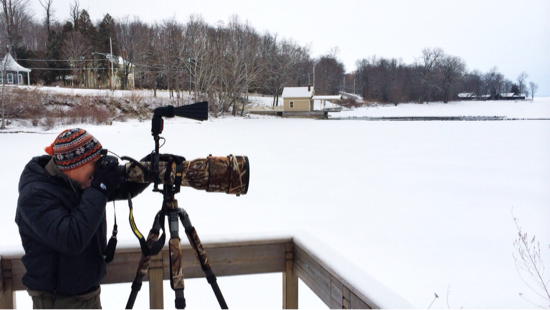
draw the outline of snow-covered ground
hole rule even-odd
[[[550,121],[454,121],[408,122],[330,121],[303,119],[285,119],[253,115],[249,118],[221,118],[200,122],[180,118],[165,120],[164,135],[167,141],[161,152],[179,154],[191,159],[214,155],[248,155],[251,166],[251,180],[248,194],[238,198],[222,194],[211,194],[186,188],[178,195],[179,205],[187,210],[202,239],[209,240],[245,234],[252,235],[309,234],[416,306],[426,309],[438,295],[431,308],[524,308],[533,306],[518,295],[542,305],[549,305],[534,295],[518,275],[512,255],[517,232],[513,219],[517,216],[523,229],[541,242],[541,254],[548,268],[550,261],[548,226],[550,217]],[[47,131],[32,127],[10,129],[0,132],[2,173],[0,183],[4,206],[0,226],[5,238],[0,239],[0,247],[18,247],[20,242],[14,220],[19,174],[32,156],[44,154],[43,148],[51,143],[64,126]],[[364,108],[332,114],[336,116],[451,116],[466,115],[550,118],[550,98],[535,98],[534,102],[461,102]],[[229,306],[233,308],[281,308],[281,274],[223,277],[218,280]],[[153,149],[149,122],[128,121],[110,126],[82,125],[115,153],[139,158]],[[185,280],[188,308],[217,308],[217,303],[206,280]],[[136,221],[141,230],[147,230],[160,206],[160,195],[147,191],[134,200]],[[103,285],[103,308],[123,308],[130,290],[128,285]],[[128,212],[125,203],[118,203],[117,210],[120,242],[137,243],[126,221]],[[299,307],[304,308],[319,308],[321,303],[301,282]],[[147,286],[143,287],[134,308],[147,308]],[[17,294],[19,308],[31,308],[30,299],[24,291]],[[173,307],[173,293],[166,282],[165,289],[165,308]],[[112,223],[112,204],[107,209],[108,220]]]
[[[550,114],[548,103],[550,98],[546,97],[537,98],[533,101],[529,100],[521,101],[488,101],[484,102],[478,101],[468,101],[450,102],[446,104],[439,102],[419,105],[415,103],[400,104],[396,106],[391,105],[385,106],[376,106],[365,108],[358,108],[338,113],[332,113],[331,116],[336,117],[351,117],[370,116],[374,117],[389,116],[504,116],[510,118],[548,118]]]

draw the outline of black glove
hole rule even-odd
[[[112,156],[103,156],[97,164],[95,173],[92,181],[91,186],[99,190],[107,196],[109,197],[120,185],[121,181],[121,172],[118,166],[118,159]]]

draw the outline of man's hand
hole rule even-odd
[[[118,159],[112,156],[104,156],[98,161],[95,173],[92,181],[91,186],[101,191],[108,197],[120,186],[121,178],[121,173],[118,167]]]

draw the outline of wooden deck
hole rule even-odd
[[[298,309],[298,277],[330,308],[381,308],[374,301],[352,285],[342,276],[338,274],[306,247],[298,244],[290,237],[284,237],[271,239],[203,243],[216,277],[281,272],[282,276],[282,288],[283,294],[282,307],[286,309]],[[25,268],[21,260],[23,253],[14,252],[3,254],[0,248],[0,309],[12,309],[16,307],[15,291],[27,290],[21,281]],[[113,262],[107,265],[107,274],[103,281],[104,284],[119,283],[129,283],[133,281],[141,254],[139,247],[119,247]],[[169,256],[167,246],[163,251],[152,259],[148,276],[143,281],[149,281],[150,309],[163,309],[163,279],[169,279]],[[188,243],[182,242],[182,251],[185,278],[198,278],[205,277]]]

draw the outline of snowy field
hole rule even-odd
[[[410,302],[414,307],[427,308],[438,294],[431,308],[533,308],[525,299],[547,306],[548,302],[537,298],[518,275],[512,255],[517,231],[512,217],[517,217],[523,230],[540,241],[543,261],[550,267],[550,256],[548,226],[550,219],[550,121],[432,121],[428,122],[374,121],[333,121],[252,116],[248,118],[221,118],[200,122],[183,119],[166,119],[163,136],[168,140],[160,152],[184,155],[188,159],[234,154],[248,156],[251,164],[251,180],[248,194],[238,198],[222,194],[211,194],[184,187],[177,197],[181,207],[185,208],[203,241],[246,235],[308,234]],[[0,225],[4,238],[0,239],[0,247],[19,248],[20,241],[14,221],[19,176],[25,164],[34,156],[44,154],[43,148],[51,143],[64,126],[47,131],[32,127],[19,127],[0,132],[2,172],[0,183],[4,205]],[[522,102],[466,102],[415,104],[357,109],[334,114],[334,116],[498,116],[530,118],[550,118],[550,97]],[[223,277],[217,279],[229,306],[233,308],[281,308],[281,274]],[[140,158],[154,148],[150,122],[129,121],[108,126],[82,125],[114,153]],[[209,285],[203,279],[187,280],[185,293],[189,309],[218,307]],[[134,200],[136,222],[142,231],[147,231],[161,203],[161,195],[147,191]],[[103,308],[121,308],[125,306],[131,284],[102,286]],[[126,203],[120,202],[116,207],[121,243],[137,244],[126,219],[128,214]],[[324,305],[300,282],[299,308],[318,308]],[[134,308],[148,308],[148,288],[144,285]],[[18,308],[31,308],[31,302],[26,292],[18,292],[17,297]],[[173,307],[173,293],[165,281],[165,308]],[[108,222],[112,225],[112,203],[107,206]]]

